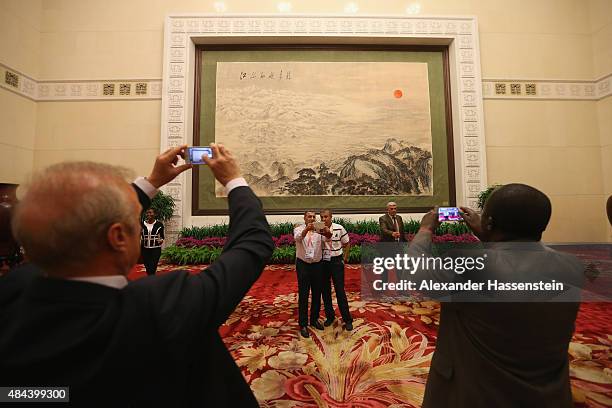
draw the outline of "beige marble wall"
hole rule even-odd
[[[592,47],[594,67],[594,77],[598,78],[612,74],[612,1],[606,0],[590,0],[589,5],[592,41]],[[602,175],[603,191],[604,195],[600,204],[600,208],[605,208],[605,201],[612,193],[612,96],[596,102],[597,120],[599,129],[601,152]],[[608,241],[612,241],[612,228],[606,221],[606,237]]]
[[[598,207],[605,208],[606,199],[612,194],[612,95],[596,103],[597,107],[598,121],[601,145],[601,163],[602,167],[603,197]],[[606,237],[608,241],[612,242],[612,226],[608,223],[606,218]]]
[[[0,142],[0,183],[7,183],[22,184],[32,170],[34,145],[36,125],[36,103],[4,89],[0,88]]]
[[[42,0],[1,0],[0,5],[0,50],[1,62],[7,64],[25,74],[35,78],[39,76],[40,40],[42,9]]]
[[[34,160],[34,168],[39,169],[53,163],[65,160],[85,160],[102,161],[127,167],[140,175],[147,175],[155,158],[159,153],[159,141],[161,114],[161,104],[159,100],[150,101],[121,101],[115,102],[99,101],[77,102],[39,102],[38,107],[38,114]]]
[[[443,15],[453,14],[478,16],[482,55],[483,77],[515,77],[593,80],[593,64],[588,4],[581,0],[515,0],[511,3],[500,0],[439,0],[425,2],[387,1],[381,2],[357,1],[359,14],[406,15],[407,4],[420,3],[420,14]],[[215,13],[214,2],[204,2],[193,0],[132,0],[128,1],[110,0],[103,2],[75,0],[53,1],[43,1],[42,56],[41,79],[68,79],[83,78],[85,72],[88,78],[129,77],[161,77],[164,15],[175,12],[196,13]],[[347,1],[331,0],[290,1],[293,13],[342,14]],[[277,1],[226,0],[227,13],[278,13]]]
[[[553,214],[550,225],[544,236],[547,241],[597,241],[606,239],[605,214],[600,210],[603,197],[600,146],[596,107],[596,101],[527,101],[487,100],[485,104],[488,180],[490,184],[516,182],[529,184],[543,191],[550,197],[553,204]]]
[[[612,72],[612,2],[608,0],[589,0],[589,6],[592,41],[592,46],[594,70],[594,78],[599,78]]]
[[[30,100],[4,89],[0,89],[0,183],[11,183],[22,184],[32,169],[36,124],[36,103]],[[10,66],[25,74],[35,77],[39,74],[40,40],[40,32],[42,9],[42,1],[2,0],[0,4],[0,62]]]

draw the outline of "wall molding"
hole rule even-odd
[[[110,100],[114,101],[121,100],[160,100],[162,95],[162,79],[119,79],[97,80],[54,80],[38,81],[0,62],[0,87],[18,94],[36,102],[59,101],[99,101]]]
[[[162,100],[162,78],[142,79],[116,79],[96,80],[92,79],[78,80],[54,80],[38,81],[23,73],[0,62],[0,87],[8,90],[34,101],[86,101],[90,100],[103,101],[130,100]],[[612,73],[597,80],[568,80],[509,78],[504,79],[482,78],[483,99],[556,100],[600,100],[612,95]]]
[[[591,100],[597,101],[612,95],[612,73],[599,79],[591,81],[577,80],[565,80],[543,79],[534,80],[526,79],[487,79],[482,79],[483,99],[501,99],[540,100]]]

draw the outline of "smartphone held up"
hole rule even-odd
[[[453,222],[462,220],[460,213],[460,209],[457,207],[438,207],[438,222]]]
[[[190,164],[197,165],[205,165],[206,163],[202,160],[202,156],[204,155],[210,158],[214,157],[213,156],[213,152],[211,146],[193,146],[187,148],[185,156],[185,161]]]
[[[321,230],[325,227],[325,223],[321,221],[315,221],[313,224],[314,227],[316,231],[320,231]]]

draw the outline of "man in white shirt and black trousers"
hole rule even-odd
[[[321,220],[325,223],[325,225],[331,232],[331,236],[324,238],[322,269],[323,273],[322,292],[326,318],[324,325],[327,327],[334,323],[335,317],[331,294],[331,281],[333,280],[338,305],[344,324],[344,328],[348,331],[353,330],[352,320],[344,287],[344,264],[348,259],[349,241],[349,237],[347,232],[343,226],[332,222],[332,211],[329,209],[323,209],[320,213]]]
[[[327,235],[331,237],[331,232],[327,227],[320,231],[316,231],[314,224],[316,217],[315,212],[311,210],[307,210],[304,214],[304,218],[305,224],[298,226],[294,229],[294,236],[296,247],[296,268],[298,283],[298,310],[300,330],[302,337],[309,338],[308,325],[308,296],[311,291],[310,325],[320,330],[325,329],[318,320],[320,312],[321,300],[321,291],[322,271],[321,267],[323,234]]]

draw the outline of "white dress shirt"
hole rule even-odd
[[[302,233],[306,226],[307,225],[300,225],[294,229],[294,238],[296,246],[296,257],[306,263],[315,263],[321,261],[322,257],[322,235],[314,231],[308,231],[305,237],[302,237]]]

